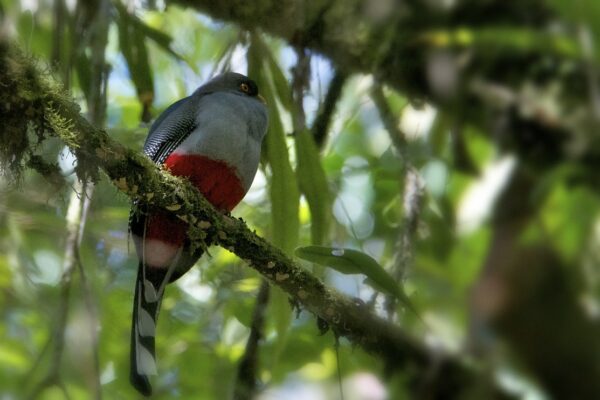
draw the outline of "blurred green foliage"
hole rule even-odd
[[[291,133],[290,69],[296,58],[287,44],[263,34],[249,32],[173,5],[164,10],[127,7],[116,1],[106,55],[110,66],[106,128],[117,141],[141,149],[147,130],[143,115],[156,115],[221,69],[232,68],[255,79],[269,104],[270,122],[260,172],[250,193],[233,214],[290,255],[296,247],[314,244],[356,249],[393,274],[406,210],[403,206],[407,165],[392,143],[369,96],[373,80],[368,76],[352,76],[344,89],[325,148],[319,152],[308,132]],[[398,323],[414,336],[425,336],[449,349],[459,350],[468,338],[468,297],[486,256],[492,234],[489,219],[494,202],[475,197],[487,171],[501,159],[495,140],[478,125],[463,126],[464,155],[476,172],[465,170],[448,132],[456,128],[449,113],[433,112],[431,128],[426,127],[423,106],[409,103],[401,94],[385,89],[386,98],[395,116],[408,121],[410,112],[421,117],[407,143],[408,160],[421,177],[425,192],[412,242],[413,258],[401,284],[429,329],[398,303]],[[65,241],[65,216],[72,186],[74,161],[57,141],[45,141],[40,152],[49,160],[61,163],[66,183],[58,188],[30,170],[16,186],[0,180],[0,399],[24,399],[52,366],[50,359],[60,306],[62,263]],[[156,398],[228,399],[248,335],[260,276],[224,248],[212,248],[195,269],[167,290],[157,336],[159,372]],[[103,179],[96,187],[79,253],[89,289],[75,273],[69,304],[64,356],[57,373],[70,399],[89,399],[94,366],[90,329],[99,331],[98,355],[103,397],[113,399],[135,397],[128,381],[130,313],[137,262],[128,237],[129,200]],[[258,376],[268,389],[300,381],[320,383],[330,398],[337,398],[335,340],[332,333],[321,334],[313,317],[303,312],[297,317],[284,294],[276,290],[269,308]],[[539,182],[539,191],[549,192],[539,206],[539,218],[528,228],[523,241],[548,241],[566,261],[599,260],[591,245],[598,241],[597,213],[600,205],[597,194],[585,189],[570,190],[564,173],[554,171]],[[549,38],[531,31],[509,28],[478,29],[466,27],[458,31],[435,31],[419,39],[435,46],[479,49],[500,46],[504,51],[552,53],[567,59],[581,59],[578,45],[564,35]],[[46,1],[16,2],[5,0],[0,2],[20,46],[49,64],[60,81],[74,41],[68,34],[61,38],[64,54],[53,60],[54,4]],[[385,365],[343,340],[338,350],[342,376],[368,371],[385,380]],[[305,104],[308,122],[313,121],[333,72],[327,60],[315,54]],[[600,7],[592,0],[578,2],[579,9],[557,0],[551,2],[566,18],[586,24],[596,39],[600,39]],[[323,275],[327,283],[368,303],[376,292],[359,278],[347,277],[329,268]],[[571,272],[574,280],[590,278],[582,295],[597,303],[600,292],[598,269],[582,267]],[[71,66],[77,73],[68,86],[85,109],[86,64]],[[387,384],[390,399],[406,398],[408,390],[401,374]],[[510,365],[523,393],[539,393],[523,371]],[[63,390],[56,386],[41,393],[43,399],[65,399]],[[468,197],[483,208],[480,220],[464,208]],[[85,303],[86,291],[91,296],[97,321]],[[385,314],[382,296],[374,302],[375,311]],[[377,278],[391,286],[383,269]]]

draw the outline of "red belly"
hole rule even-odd
[[[204,156],[172,153],[166,160],[165,165],[173,175],[187,177],[198,189],[212,205],[223,211],[231,211],[241,200],[246,194],[240,180],[233,169],[223,162],[210,159]],[[165,212],[156,212],[149,217],[146,232],[146,239],[157,239],[178,246],[182,245],[186,237],[187,225],[183,222]]]

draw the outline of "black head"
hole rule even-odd
[[[264,102],[264,99],[259,94],[258,86],[254,81],[242,74],[231,72],[226,72],[213,78],[198,89],[195,93],[205,94],[223,91],[231,92],[256,98]]]

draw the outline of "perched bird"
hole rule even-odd
[[[231,211],[242,199],[250,187],[258,167],[262,140],[266,133],[268,119],[266,106],[255,82],[243,75],[235,73],[225,73],[212,79],[200,87],[190,96],[176,102],[161,114],[151,127],[144,145],[144,153],[158,164],[164,164],[172,174],[188,178],[213,206],[225,212]],[[140,204],[133,206],[130,228],[139,262],[134,298],[130,356],[130,379],[134,387],[145,396],[153,392],[148,376],[157,374],[155,356],[155,333],[157,319],[166,284],[173,282],[189,270],[203,253],[201,249],[191,251],[190,242],[186,235],[188,225],[165,211]]]

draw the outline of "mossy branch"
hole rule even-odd
[[[12,65],[14,68],[0,68],[0,86],[11,85],[12,93],[0,92],[0,110],[5,126],[30,126],[40,135],[60,137],[78,157],[77,173],[80,179],[99,179],[102,170],[117,188],[132,199],[144,202],[170,211],[190,226],[190,236],[201,244],[212,243],[230,250],[274,284],[284,290],[295,302],[327,323],[333,331],[383,360],[389,369],[402,368],[407,371],[416,371],[409,378],[415,391],[425,386],[438,397],[451,398],[468,389],[478,377],[477,373],[461,365],[456,359],[435,354],[419,342],[408,336],[396,326],[377,316],[362,303],[349,298],[326,286],[277,248],[251,231],[243,221],[223,214],[214,209],[188,181],[172,176],[141,154],[123,146],[109,137],[106,132],[92,125],[80,115],[79,108],[45,73],[35,66],[34,60],[25,57],[14,45],[3,42],[0,37],[0,65]],[[10,112],[14,107],[32,109],[31,115],[15,114]],[[27,135],[26,130],[13,134]]]

